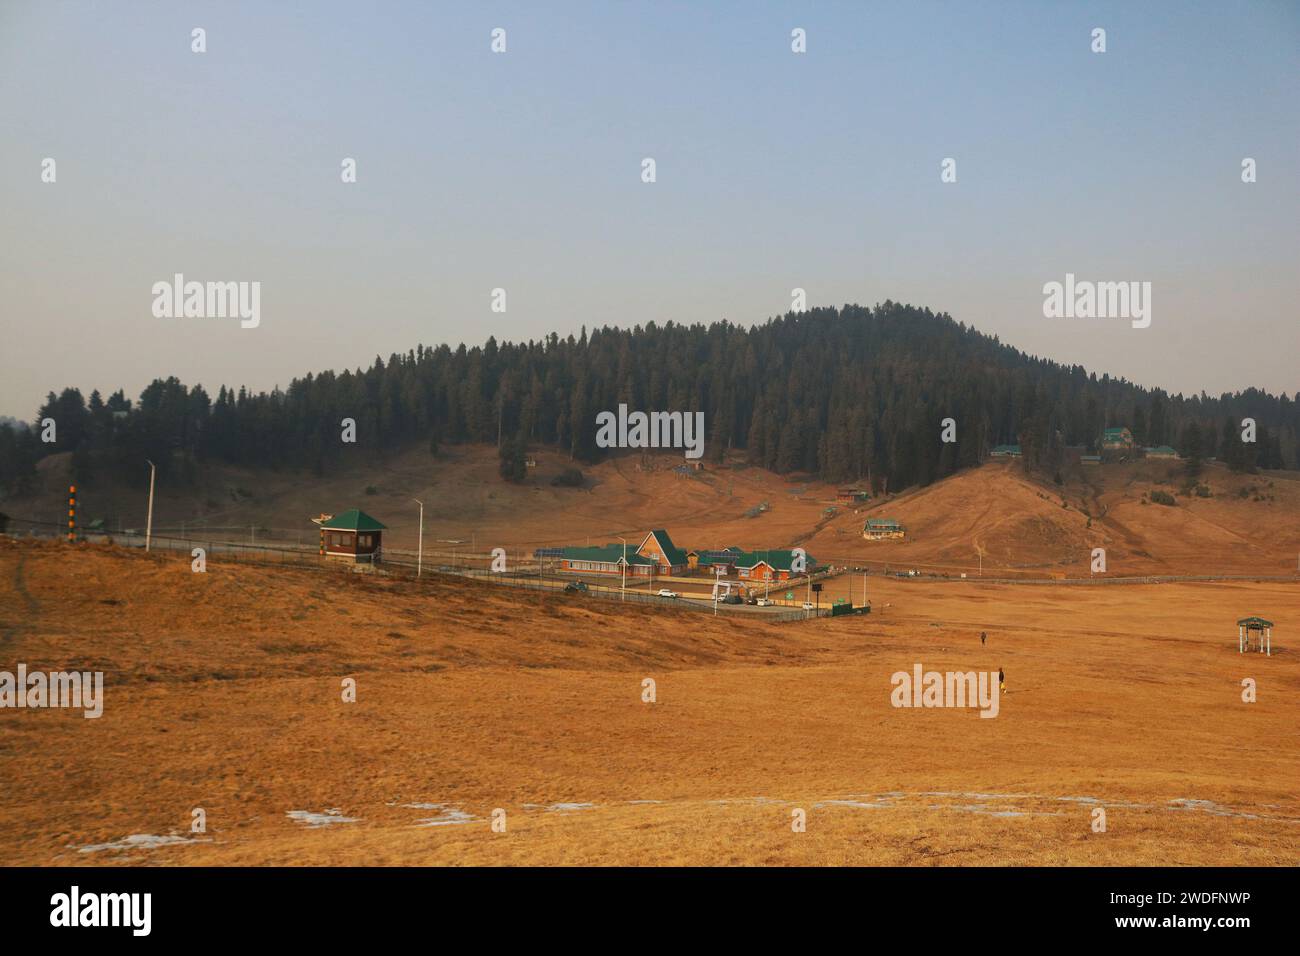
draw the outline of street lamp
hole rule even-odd
[[[623,542],[622,582],[621,589],[621,600],[625,602],[626,592],[627,551],[627,540],[620,536],[619,540]]]
[[[417,560],[417,577],[420,577],[422,572],[422,545],[423,523],[423,510],[424,506],[422,501],[412,498],[411,500],[418,504],[420,508],[419,515],[419,530]]]
[[[152,511],[153,505],[155,477],[156,469],[154,463],[150,460],[146,459],[151,469],[148,504],[148,510],[146,532],[146,552],[149,552],[151,541]]]

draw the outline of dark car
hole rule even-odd
[[[584,582],[570,582],[565,585],[564,590],[566,592],[584,592],[588,591],[588,585]]]

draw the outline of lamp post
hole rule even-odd
[[[146,532],[146,552],[149,552],[151,544],[152,511],[153,505],[156,468],[151,460],[145,459],[151,468],[151,472],[149,489],[147,521]]]
[[[410,499],[419,505],[419,528],[417,558],[417,578],[421,576],[422,572],[422,545],[423,523],[423,503],[417,499]]]
[[[627,560],[627,543],[626,539],[620,536],[619,540],[623,542],[622,582],[621,587],[621,600],[625,602],[626,594],[626,582]]]

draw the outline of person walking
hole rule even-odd
[[[1003,669],[1000,666],[999,671],[999,679],[1000,693],[1005,693],[1005,677]]]
[[[987,637],[986,632],[981,632],[980,639],[981,637],[981,644],[984,645]]]

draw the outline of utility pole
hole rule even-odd
[[[423,503],[417,499],[411,499],[419,505],[419,529],[417,559],[417,578],[421,576],[422,572],[422,546],[423,524]]]
[[[151,460],[146,459],[151,469],[148,503],[148,510],[146,532],[146,552],[149,552],[151,544],[152,513],[153,507],[155,477],[156,469]]]

